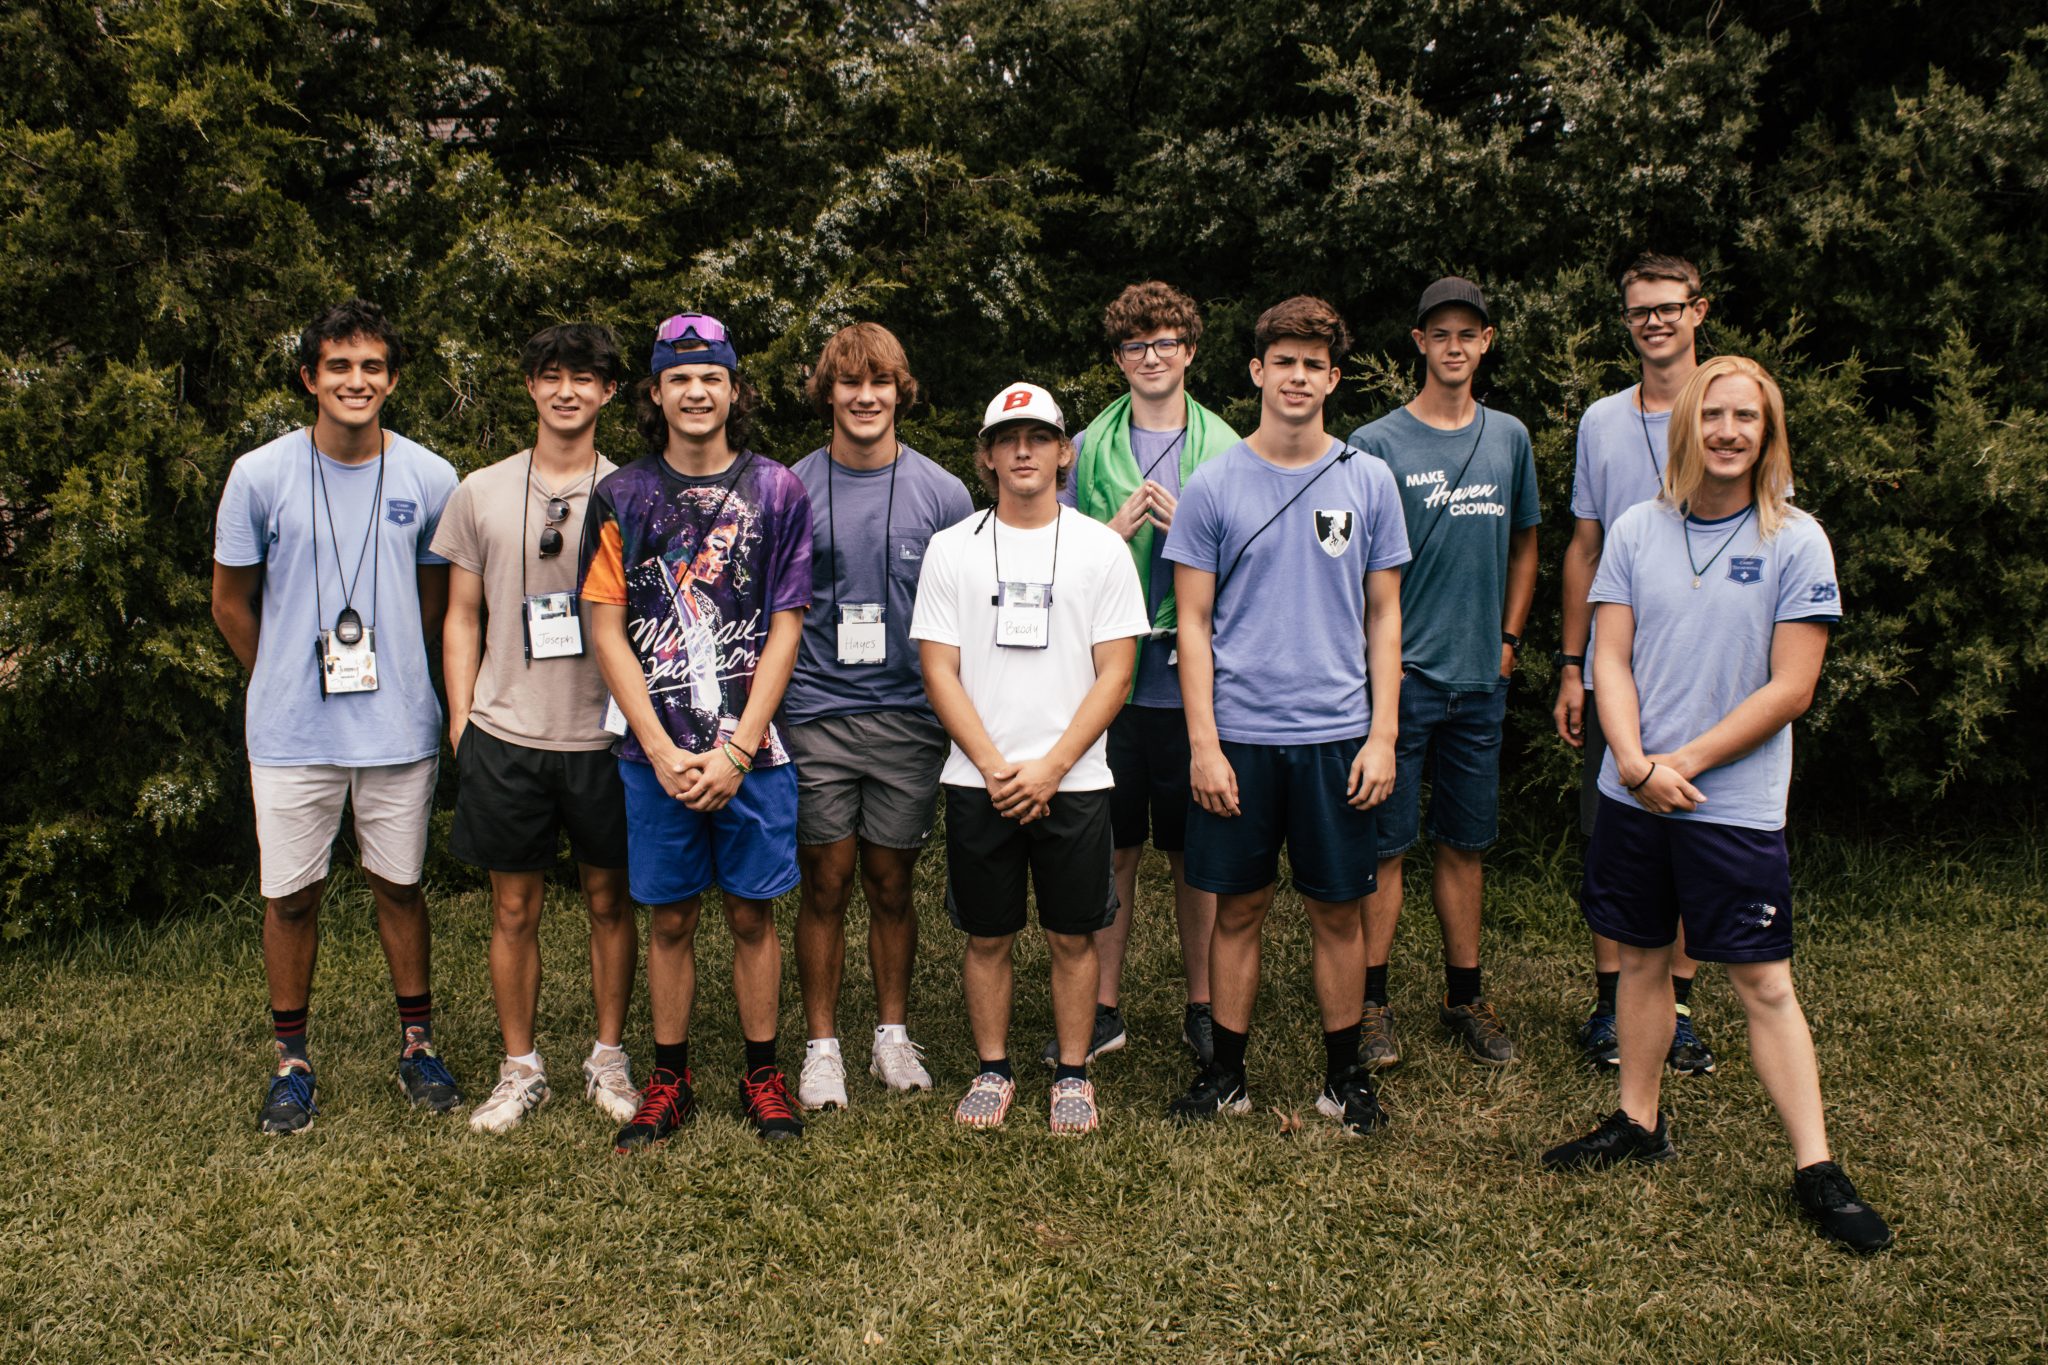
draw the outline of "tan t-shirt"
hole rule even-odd
[[[556,488],[545,487],[537,469],[529,479],[529,452],[525,451],[468,475],[448,501],[432,544],[433,552],[482,578],[485,613],[483,654],[470,719],[495,738],[533,748],[558,751],[603,750],[615,741],[602,727],[608,695],[591,647],[588,619],[583,620],[584,655],[526,660],[523,596],[576,590],[583,526],[593,482],[588,469]],[[561,552],[543,559],[538,553],[549,501],[558,496],[570,505],[568,520],[556,525],[564,540]],[[599,455],[596,476],[600,481],[616,467]],[[523,499],[525,535],[521,545]]]

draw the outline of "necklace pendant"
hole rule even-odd
[[[1701,586],[1701,581],[1698,576],[1694,576],[1691,585],[1694,590],[1698,590]]]

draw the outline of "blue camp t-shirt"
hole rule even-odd
[[[1794,508],[1774,538],[1762,541],[1754,516],[1743,513],[1709,522],[1690,520],[1660,501],[1630,508],[1609,531],[1590,601],[1629,605],[1634,616],[1632,671],[1638,694],[1644,753],[1671,753],[1717,724],[1770,678],[1770,656],[1775,624],[1788,621],[1839,622],[1841,602],[1831,544],[1817,520]],[[1747,755],[1692,779],[1707,801],[1694,812],[1672,812],[1671,818],[1773,831],[1783,827],[1791,772],[1792,732],[1788,724]],[[1612,800],[1635,803],[1621,783],[1611,749],[1602,761],[1598,790]],[[1694,590],[1694,564],[1704,565]]]
[[[1654,500],[1661,491],[1663,472],[1667,459],[1670,412],[1643,413],[1636,404],[1637,385],[1596,400],[1588,407],[1578,427],[1571,509],[1575,519],[1599,521],[1604,534],[1610,532],[1622,514],[1639,503]],[[1589,631],[1582,677],[1586,688],[1592,690],[1593,627]]]
[[[1274,746],[1362,738],[1372,724],[1364,634],[1366,573],[1401,566],[1410,558],[1398,491],[1386,463],[1333,440],[1323,458],[1291,470],[1267,462],[1242,440],[1197,470],[1183,491],[1165,553],[1166,559],[1218,575],[1218,593],[1213,611],[1214,707],[1219,737],[1240,743]]]
[[[218,512],[214,558],[224,566],[264,565],[258,657],[247,690],[245,732],[250,761],[257,766],[337,765],[355,767],[412,763],[438,754],[443,714],[430,680],[417,585],[417,565],[447,563],[429,548],[443,508],[460,480],[449,462],[402,436],[390,433],[378,495],[380,460],[348,465],[316,453],[308,430],[300,429],[238,458],[229,475]],[[318,669],[318,632],[334,627],[348,579],[354,579],[353,606],[374,634],[378,690],[322,698]]]
[[[805,617],[797,662],[782,705],[783,723],[795,725],[831,716],[893,710],[931,711],[923,686],[917,645],[908,637],[926,545],[934,533],[972,514],[973,501],[961,480],[906,445],[897,460],[879,470],[854,470],[833,462],[825,448],[811,453],[792,468],[809,495],[813,536],[811,606]],[[882,603],[886,639],[885,660],[879,665],[838,663],[839,604]]]
[[[1129,428],[1131,451],[1140,476],[1162,486],[1178,501],[1182,491],[1180,465],[1187,429],[1156,431],[1133,426]],[[1167,641],[1158,646],[1141,648],[1130,705],[1160,708],[1180,708],[1182,704],[1175,651]],[[1168,534],[1154,530],[1149,570],[1142,581],[1148,621],[1155,618],[1160,602],[1173,591],[1173,565],[1163,554]],[[1078,507],[1072,478],[1057,495],[1063,506]],[[1085,430],[1073,439],[1077,455],[1086,444]]]
[[[1401,493],[1408,541],[1415,556],[1402,578],[1403,666],[1440,689],[1466,693],[1491,692],[1500,680],[1501,633],[1511,532],[1538,525],[1540,517],[1533,452],[1526,427],[1511,415],[1481,407],[1470,424],[1450,431],[1431,427],[1402,407],[1352,433],[1350,445],[1385,460]]]

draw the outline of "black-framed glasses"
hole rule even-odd
[[[558,524],[566,521],[572,510],[564,498],[555,497],[550,499],[545,508],[545,524],[538,542],[538,555],[542,558],[549,558],[561,553],[565,540]]]
[[[1639,328],[1645,325],[1652,316],[1666,324],[1676,323],[1687,309],[1699,301],[1698,295],[1682,301],[1676,301],[1647,306],[1628,307],[1622,310],[1622,316],[1629,328]]]
[[[1147,351],[1152,349],[1162,359],[1173,358],[1185,343],[1182,337],[1165,337],[1150,341],[1127,341],[1119,344],[1115,349],[1126,360],[1133,362],[1142,361]]]

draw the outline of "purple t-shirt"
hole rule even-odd
[[[1187,428],[1164,431],[1149,430],[1132,425],[1129,430],[1131,449],[1140,477],[1162,485],[1177,501],[1181,493],[1180,464]],[[1168,641],[1141,649],[1135,685],[1129,704],[1157,708],[1181,708],[1182,702],[1175,653]],[[1163,556],[1167,535],[1155,530],[1150,565],[1143,584],[1148,621],[1173,587],[1173,564]],[[1078,507],[1072,479],[1058,494],[1059,501],[1067,507]],[[1077,455],[1085,447],[1086,431],[1074,437]]]
[[[1241,441],[1198,469],[1183,492],[1165,552],[1167,560],[1217,574],[1219,587],[1213,613],[1214,711],[1221,739],[1268,746],[1360,739],[1371,729],[1371,707],[1364,636],[1366,573],[1406,565],[1410,555],[1399,491],[1387,464],[1333,439],[1326,454],[1311,465],[1288,469],[1266,462]]]
[[[923,686],[917,645],[908,636],[926,547],[933,534],[973,514],[973,500],[961,480],[906,445],[898,459],[880,470],[853,470],[834,463],[824,448],[808,455],[792,468],[809,493],[813,526],[812,595],[794,673],[780,713],[785,724],[796,725],[832,716],[895,710],[931,711]],[[839,663],[839,605],[882,604],[886,643],[884,662],[875,665]]]
[[[614,472],[598,484],[587,519],[582,594],[586,602],[624,606],[627,632],[646,676],[650,698],[668,734],[685,750],[702,753],[716,746],[744,711],[774,612],[808,607],[812,594],[810,505],[803,485],[788,468],[748,451],[718,476],[679,475],[660,455],[646,456]],[[772,723],[764,736],[757,765],[788,761]],[[627,734],[620,756],[639,763],[648,761],[634,736]]]

